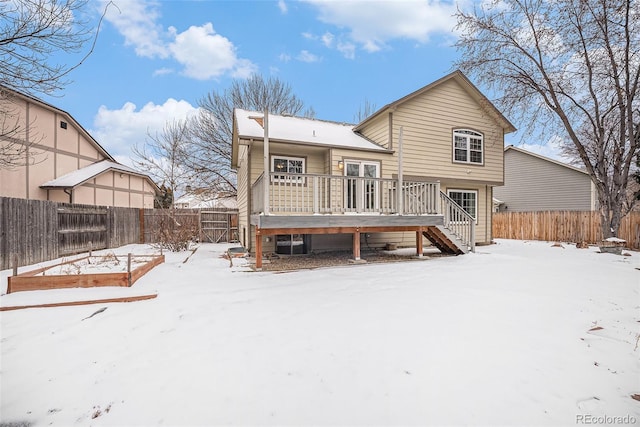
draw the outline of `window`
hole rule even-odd
[[[305,159],[303,158],[282,156],[271,156],[271,171],[277,173],[272,179],[274,181],[290,181],[294,180],[301,183],[303,179],[302,177],[293,177],[285,175],[277,175],[278,172],[289,174],[301,174],[305,173]]]
[[[448,190],[447,192],[449,197],[453,200],[465,210],[473,219],[477,221],[477,191],[469,190]]]
[[[303,234],[288,234],[284,235],[276,235],[276,253],[279,254],[289,255],[302,254],[306,254],[309,246],[309,235]]]
[[[469,130],[460,129],[453,132],[453,158],[454,162],[477,164],[483,164],[483,135],[477,132]]]

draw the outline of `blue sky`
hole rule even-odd
[[[42,97],[47,101],[70,113],[119,161],[128,163],[132,145],[144,143],[146,133],[159,131],[167,120],[179,119],[194,113],[199,99],[212,91],[223,91],[234,79],[243,78],[255,72],[267,77],[274,76],[291,85],[294,93],[315,110],[317,118],[352,123],[360,107],[367,100],[379,108],[453,71],[457,53],[453,45],[456,39],[454,13],[457,7],[453,2],[436,0],[364,1],[277,0],[269,1],[170,0],[164,1],[138,0],[114,0],[108,7],[93,54],[69,76],[73,82],[55,97]],[[90,1],[89,5],[95,24],[108,1]],[[524,146],[545,155],[555,156],[553,143],[538,147]],[[518,134],[507,138],[507,143],[519,143]],[[73,61],[72,56],[60,60]]]

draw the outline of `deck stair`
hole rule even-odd
[[[443,253],[457,255],[475,251],[475,220],[459,205],[444,193],[440,192],[441,211],[444,216],[444,225],[430,226],[422,233],[429,241]]]
[[[437,248],[443,253],[446,254],[457,255],[469,253],[469,248],[457,237],[443,226],[429,226],[426,231],[423,231],[423,235]]]

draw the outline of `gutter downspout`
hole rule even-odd
[[[63,191],[64,192],[69,195],[69,203],[73,203],[73,188],[64,188]]]

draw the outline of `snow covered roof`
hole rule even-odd
[[[207,208],[230,209],[237,209],[237,201],[235,197],[227,197],[203,193],[201,194],[189,193],[177,198],[174,202],[174,206],[193,208],[202,208],[209,209]]]
[[[288,142],[360,150],[387,152],[390,151],[372,142],[354,131],[354,125],[306,118],[268,114],[269,139],[281,142]],[[249,111],[235,108],[234,113],[238,137],[243,138],[257,138],[262,139],[264,135],[263,120],[264,113]]]
[[[57,178],[44,183],[39,187],[44,188],[74,188],[95,177],[105,172],[112,170],[144,177],[148,179],[154,186],[157,190],[157,185],[146,175],[140,173],[130,167],[111,161],[105,160],[103,161],[97,162],[83,168],[76,170]]]

